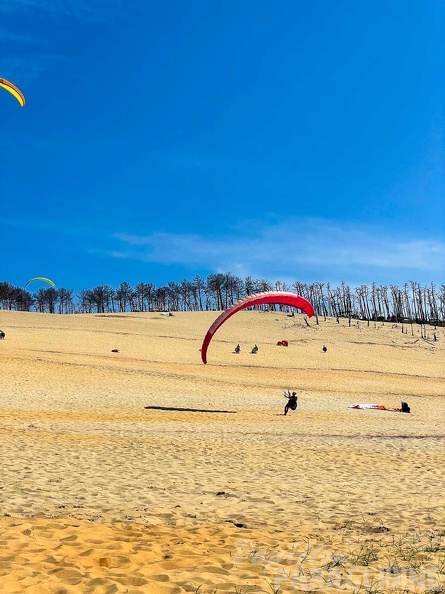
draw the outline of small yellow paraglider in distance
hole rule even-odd
[[[28,281],[27,282],[24,287],[26,290],[26,288],[31,282],[38,281],[43,281],[48,283],[54,288],[56,287],[55,283],[51,280],[47,278],[43,277],[36,277],[34,278],[33,278]]]
[[[0,87],[2,87],[11,93],[17,100],[21,106],[22,107],[24,107],[25,103],[25,98],[22,92],[12,83],[6,80],[7,79],[0,78]]]

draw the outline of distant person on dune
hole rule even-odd
[[[241,348],[239,344],[240,343],[238,343],[234,350],[235,353],[238,354],[240,353]]]
[[[286,416],[289,409],[289,407],[292,411],[297,409],[297,405],[298,397],[295,392],[290,393],[290,390],[286,393],[285,391],[284,396],[289,399],[285,406],[284,411],[284,416]]]
[[[0,331],[0,340],[2,340],[5,338],[5,334],[1,329]]]

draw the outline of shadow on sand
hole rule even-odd
[[[217,413],[236,414],[238,411],[222,410],[205,409],[183,408],[174,407],[152,406],[145,406],[144,409],[159,410],[171,411],[186,412],[190,412],[213,413]]]

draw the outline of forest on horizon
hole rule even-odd
[[[230,273],[209,274],[206,279],[196,275],[192,281],[184,279],[180,282],[171,281],[166,285],[159,287],[152,283],[139,283],[133,288],[128,282],[122,282],[116,289],[108,285],[100,285],[90,289],[83,289],[75,296],[73,290],[64,288],[40,288],[34,293],[13,285],[6,281],[0,282],[0,309],[58,314],[167,311],[220,311],[246,296],[267,291],[288,291],[296,293],[310,301],[314,308],[316,319],[328,317],[397,322],[428,324],[436,326],[445,326],[445,284],[436,289],[434,283],[422,287],[419,283],[411,281],[402,287],[377,285],[373,282],[371,286],[363,285],[353,288],[343,282],[338,286],[332,286],[328,283],[316,282],[309,284],[296,282],[291,285],[278,281],[274,283],[249,277],[243,279]],[[283,309],[283,306],[259,306],[265,309]]]

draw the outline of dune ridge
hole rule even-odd
[[[329,592],[352,591],[378,581],[382,590],[428,591],[444,582],[445,518],[443,453],[445,441],[445,331],[436,329],[437,341],[421,339],[417,328],[402,335],[400,325],[327,320],[307,327],[301,315],[291,319],[281,312],[240,312],[216,333],[208,351],[208,365],[201,364],[199,351],[203,336],[218,312],[177,312],[172,318],[155,313],[68,316],[0,311],[0,321],[7,338],[0,343],[2,390],[0,398],[0,438],[2,457],[0,521],[0,591],[10,593],[141,592],[170,593],[227,591],[238,589]],[[409,402],[412,414],[347,409],[351,402],[375,402],[399,407],[401,399]],[[284,390],[295,389],[299,396],[299,409],[283,417]],[[275,346],[283,338],[289,339],[289,348]],[[239,356],[231,352],[237,343],[242,344]],[[260,347],[257,355],[249,353],[254,343]]]

